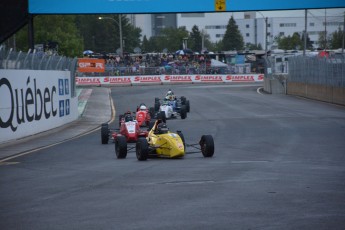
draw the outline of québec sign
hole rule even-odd
[[[1,100],[0,107],[0,137],[1,141],[12,135],[17,138],[60,126],[66,120],[70,120],[71,111],[72,103],[71,105],[70,78],[70,74],[65,71],[46,71],[47,76],[44,71],[37,72],[29,70],[0,70],[0,96]]]

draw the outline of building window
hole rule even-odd
[[[246,28],[250,28],[249,24],[246,24]]]
[[[210,26],[205,26],[205,29],[226,29],[227,26],[225,25],[208,25]]]
[[[314,25],[315,27],[315,23],[311,22],[310,24],[309,22],[309,26],[313,27]]]
[[[279,26],[282,27],[296,27],[296,23],[280,23]]]
[[[250,34],[248,33],[246,33],[246,37],[250,37]]]
[[[286,34],[284,32],[280,32],[279,35],[280,36],[284,36]]]

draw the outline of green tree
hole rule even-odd
[[[290,35],[286,37],[285,36],[281,36],[277,38],[278,48],[280,49],[289,50],[300,49],[298,50],[303,49],[303,42],[299,34],[300,33],[295,32],[291,37]]]
[[[182,43],[184,38],[188,38],[189,33],[186,29],[186,27],[172,28],[171,26],[170,28],[166,28],[162,29],[160,34],[159,36],[151,37],[149,40],[149,46],[150,50],[147,51],[152,52],[162,52],[164,48],[165,49],[172,53],[176,51],[177,50],[182,49]]]
[[[34,38],[35,44],[45,44],[50,41],[57,42],[58,44],[58,54],[71,57],[80,56],[83,50],[83,41],[77,28],[75,23],[76,19],[76,16],[70,15],[39,15],[34,17]],[[18,50],[27,51],[29,47],[28,46],[28,26],[26,26],[16,33],[16,45]]]
[[[150,47],[149,41],[146,36],[147,35],[144,35],[143,40],[141,46],[142,52],[148,52],[150,49],[149,45]]]
[[[326,38],[325,33],[324,31],[323,31],[319,33],[318,46],[318,48],[323,49],[328,49],[331,45],[331,37],[329,34]]]
[[[331,34],[330,48],[333,49],[337,49],[342,47],[343,31],[342,32],[341,28],[337,28],[339,29]]]
[[[306,42],[306,49],[311,50],[313,50],[313,43],[310,39],[309,35],[307,33]],[[304,47],[304,35],[303,33],[301,40],[301,41],[303,45],[303,49]]]
[[[242,35],[239,30],[235,20],[234,19],[232,15],[227,25],[227,28],[224,36],[222,40],[222,49],[225,50],[243,50],[244,46],[244,43]]]
[[[262,50],[262,47],[260,43],[258,45],[250,43],[246,43],[246,48],[249,50]]]
[[[120,40],[119,15],[80,15],[78,17],[77,24],[83,37],[85,45],[85,49],[89,49],[95,52],[108,53],[115,53],[120,47]],[[124,52],[133,52],[134,48],[140,46],[141,28],[136,28],[130,24],[129,19],[125,15],[121,15],[122,34],[123,42],[123,46]],[[104,18],[100,20],[99,17]]]
[[[192,28],[192,33],[191,31],[188,43],[188,46],[194,51],[200,52],[202,49],[202,36],[200,31],[199,30],[198,26],[194,25]]]

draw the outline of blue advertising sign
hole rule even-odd
[[[59,117],[63,117],[64,115],[65,108],[64,105],[65,107],[64,101],[65,100],[59,100]]]
[[[29,9],[29,13],[34,14],[96,14],[119,13],[174,13],[197,12],[217,12],[221,11],[226,12],[257,11],[289,10],[304,9],[339,8],[345,7],[345,0],[291,0],[287,1],[267,0],[245,0],[247,1],[239,0],[163,0],[81,0],[28,0]]]
[[[59,94],[60,95],[64,95],[64,80],[62,79],[58,79]]]

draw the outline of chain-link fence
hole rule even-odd
[[[38,70],[66,70],[70,71],[71,75],[71,89],[72,95],[75,95],[75,75],[77,67],[77,58],[68,58],[63,56],[53,55],[42,52],[36,52],[36,50],[30,50],[26,53],[21,51],[17,52],[12,49],[6,50],[4,46],[0,46],[0,69],[15,69]]]
[[[338,54],[331,57],[317,57],[297,56],[289,59],[288,63],[289,69],[288,77],[288,81],[293,82],[298,82],[328,86],[339,87],[345,87],[345,55]]]

